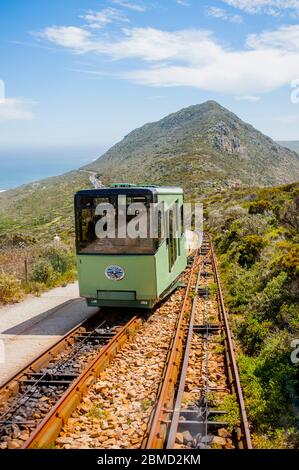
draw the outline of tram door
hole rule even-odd
[[[167,240],[168,248],[169,268],[169,272],[171,271],[174,264],[177,258],[177,245],[178,241],[176,233],[176,221],[175,217],[174,208],[170,208],[168,211],[168,218],[167,216],[168,226]]]

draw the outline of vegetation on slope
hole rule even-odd
[[[292,340],[299,338],[299,234],[299,184],[294,184],[276,188],[236,191],[214,196],[206,201],[208,224],[212,232],[221,263],[222,276],[226,291],[226,299],[237,339],[240,345],[239,364],[249,417],[253,427],[253,439],[256,447],[291,447],[299,445],[299,365],[291,361]]]
[[[86,169],[98,171],[103,179],[108,175],[111,181],[118,180],[120,175],[124,175],[127,181],[137,182],[149,180],[162,184],[180,184],[184,186],[187,193],[193,196],[241,185],[275,185],[299,180],[299,158],[296,153],[279,145],[271,139],[244,122],[234,114],[214,101],[208,101],[202,104],[188,107],[170,115],[157,122],[147,124],[133,131],[96,161],[86,167]]]
[[[73,247],[62,242],[55,242],[47,243],[37,242],[34,237],[27,237],[23,238],[19,236],[8,236],[2,237],[0,244],[0,304],[4,304],[21,301],[28,292],[37,295],[48,289],[59,285],[64,286],[68,283],[74,281],[76,278],[75,259]]]
[[[40,238],[47,239],[57,232],[64,239],[72,235],[73,195],[76,190],[91,187],[89,180],[90,172],[96,172],[104,184],[122,181],[136,183],[151,183],[177,185],[183,186],[188,197],[194,198],[228,188],[257,185],[276,185],[299,180],[299,158],[297,154],[279,145],[214,101],[209,101],[202,104],[188,107],[166,117],[157,122],[147,124],[133,131],[96,161],[79,170],[20,187],[0,194],[0,233],[31,233]]]
[[[0,235],[5,235],[17,236],[19,233],[21,237],[32,236],[38,241],[46,242],[50,242],[57,233],[63,240],[68,241],[74,237],[74,208],[73,206],[74,194],[79,189],[91,187],[87,172],[74,172],[64,175],[21,186],[13,190],[0,193]]]

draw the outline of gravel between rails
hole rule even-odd
[[[161,380],[169,345],[172,337],[184,295],[184,290],[178,288],[153,314],[143,325],[129,344],[124,346],[117,354],[110,366],[101,374],[98,381],[91,389],[79,407],[73,414],[59,436],[56,441],[56,447],[68,449],[75,448],[102,448],[106,449],[129,448],[140,448],[155,401],[159,384]]]
[[[203,336],[193,333],[188,364],[185,387],[182,403],[182,410],[192,410],[200,412],[199,404],[201,403],[202,394],[198,389],[205,386],[206,379],[209,387],[223,387],[224,391],[216,394],[209,393],[208,400],[210,409],[216,408],[221,409],[221,404],[230,391],[228,386],[223,348],[223,334],[220,330],[210,336],[208,344],[208,370],[206,370],[205,363],[206,354]],[[234,449],[231,432],[225,427],[221,427],[206,436],[194,435],[190,431],[178,432],[176,435],[175,449],[190,449],[213,448]],[[199,297],[196,307],[194,320],[197,325],[203,324],[207,321],[215,325],[220,323],[217,296],[213,290],[215,280],[213,276],[213,271],[210,264],[204,268],[208,276],[205,280],[201,280],[200,285],[210,287],[211,291],[208,298]]]

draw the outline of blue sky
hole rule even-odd
[[[164,0],[109,0],[105,1],[85,0],[0,0],[0,78],[5,84],[5,100],[0,101],[0,147],[98,146],[100,150],[114,143],[135,127],[160,118],[183,107],[213,99],[235,112],[242,118],[275,139],[299,140],[299,72],[299,0]]]

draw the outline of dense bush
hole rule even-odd
[[[3,246],[0,245],[1,284],[0,303],[18,301],[26,294],[31,293],[38,295],[50,288],[60,285],[64,286],[76,279],[75,257],[72,249],[62,242],[49,244],[39,243],[31,237],[17,235],[7,237]],[[23,240],[28,239],[28,246],[23,245]],[[28,272],[26,269],[25,259],[27,259]]]
[[[251,355],[255,355],[260,353],[261,347],[268,336],[270,330],[273,325],[271,322],[263,321],[259,321],[255,316],[248,312],[243,322],[239,326],[238,331],[238,336],[243,346],[243,350],[247,353]]]
[[[271,210],[272,206],[272,205],[269,201],[265,200],[260,200],[252,203],[249,207],[249,214],[263,214],[266,212]]]
[[[34,283],[43,283],[49,286],[51,285],[55,285],[59,282],[65,283],[69,279],[74,279],[74,274],[73,270],[75,265],[75,259],[73,253],[65,246],[61,244],[57,245],[51,244],[52,245],[47,245],[40,248],[40,255],[34,263],[31,269],[30,281]]]
[[[39,258],[34,264],[31,272],[30,279],[32,282],[36,282],[40,283],[49,284],[53,278],[54,272],[53,268],[51,264],[47,259]]]
[[[34,294],[34,295],[39,297],[41,294],[47,290],[47,285],[42,282],[30,281],[26,286],[26,292],[29,293]]]
[[[240,371],[242,379],[242,386],[244,394],[246,398],[247,411],[249,419],[252,423],[256,423],[261,421],[263,416],[266,405],[266,402],[264,398],[264,392],[263,387],[256,373],[257,363],[257,359],[255,358],[249,357],[242,353],[238,355],[238,364]]]
[[[45,248],[43,252],[43,256],[51,263],[53,270],[61,274],[62,274],[70,270],[73,265],[74,261],[74,257],[66,248],[61,245],[59,246],[54,245],[50,245]]]
[[[23,299],[24,295],[25,294],[20,282],[15,276],[11,275],[4,274],[0,274],[0,302],[6,303],[13,302],[17,302]]]
[[[273,265],[276,271],[282,269],[287,272],[290,277],[299,277],[299,245],[289,245],[285,251],[285,252],[280,255],[275,261]],[[282,248],[283,249],[282,245],[278,245]]]
[[[246,266],[248,267],[258,260],[260,253],[262,249],[265,245],[265,240],[261,236],[257,235],[248,235],[243,238],[242,242],[238,248],[239,256],[238,261],[241,266]]]
[[[273,224],[273,220],[268,215],[264,216],[260,214],[254,214],[250,215],[248,214],[242,218],[238,220],[239,228],[242,237],[249,235],[254,235],[263,236],[269,229],[269,224]]]
[[[216,200],[209,206],[209,214],[214,214],[208,221],[221,262],[222,278],[225,286],[226,300],[231,315],[231,319],[241,352],[238,357],[241,378],[248,414],[253,427],[253,441],[256,447],[290,447],[299,445],[299,384],[298,365],[291,362],[291,341],[299,336],[299,256],[298,239],[299,217],[298,185],[294,184],[279,188],[256,189],[255,198],[238,194],[230,194],[230,202],[226,204],[225,209],[221,208],[221,201]],[[239,209],[234,220],[227,216],[229,204],[233,211],[237,204],[246,209],[249,200],[250,204],[247,213]],[[220,216],[222,212],[223,218],[220,226]]]

